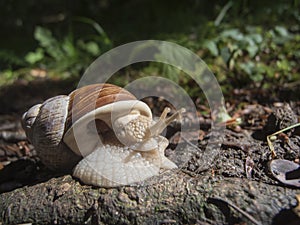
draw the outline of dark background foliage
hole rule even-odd
[[[238,1],[211,1],[189,0],[185,1],[133,0],[126,1],[116,0],[94,0],[90,1],[78,0],[50,1],[44,0],[40,1],[30,0],[25,2],[11,0],[0,2],[0,27],[2,35],[0,37],[0,85],[8,85],[19,79],[31,80],[35,78],[30,73],[31,69],[41,69],[47,72],[46,78],[64,79],[72,77],[78,79],[90,63],[104,52],[119,45],[138,40],[153,39],[172,41],[182,45],[197,53],[209,66],[216,75],[225,93],[233,90],[233,86],[240,88],[261,88],[274,91],[279,89],[298,87],[300,48],[299,42],[300,38],[300,1],[252,1],[248,0]],[[165,65],[159,65],[151,63],[144,68],[147,73],[162,74],[170,78],[174,77],[174,72],[178,78],[181,73]],[[190,87],[189,93],[193,94],[193,86],[188,78],[182,76],[179,81],[181,85]],[[139,72],[133,72],[135,68],[129,68],[132,77],[139,76]]]

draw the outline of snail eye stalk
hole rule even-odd
[[[171,111],[170,108],[166,107],[162,113],[158,121],[151,126],[149,128],[147,131],[147,136],[149,137],[153,137],[157,136],[173,121],[178,119],[181,120],[182,116],[182,115],[186,110],[183,108],[182,108],[169,117],[167,117],[167,114]]]

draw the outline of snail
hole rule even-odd
[[[35,148],[41,162],[50,169],[60,171],[73,170],[73,176],[87,184],[104,187],[112,187],[137,183],[159,174],[160,168],[171,169],[178,167],[164,155],[164,151],[168,145],[168,140],[159,134],[174,120],[180,119],[184,109],[179,110],[169,117],[167,115],[171,109],[165,108],[157,122],[153,121],[152,113],[148,105],[138,99],[132,94],[123,88],[110,84],[92,84],[75,90],[68,95],[62,95],[51,98],[40,104],[35,105],[22,115],[22,125],[29,140]]]

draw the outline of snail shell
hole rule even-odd
[[[62,140],[64,134],[65,126],[65,122],[67,117],[68,105],[69,97],[62,95],[51,98],[47,100],[42,104],[35,105],[30,109],[23,115],[22,124],[28,138],[33,145],[39,157],[43,163],[49,168],[53,170],[62,171],[66,170],[67,171],[73,168],[81,158],[81,157],[70,150]]]
[[[110,187],[130,184],[142,181],[159,173],[160,168],[176,168],[176,165],[164,156],[164,151],[168,144],[168,140],[159,135],[168,124],[175,119],[179,118],[182,111],[177,112],[169,118],[166,117],[169,110],[165,110],[158,122],[153,122],[151,110],[146,104],[136,99],[131,93],[120,87],[109,84],[94,84],[77,89],[67,96],[63,95],[54,97],[29,109],[23,116],[22,123],[28,138],[34,146],[42,162],[50,169],[64,171],[73,169],[73,175],[85,183],[100,186]]]

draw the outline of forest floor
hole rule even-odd
[[[298,224],[300,218],[297,209],[297,190],[300,186],[300,177],[298,171],[300,140],[300,128],[295,128],[275,136],[278,138],[273,141],[276,157],[272,153],[267,142],[267,136],[281,129],[297,123],[300,115],[300,102],[294,101],[258,102],[255,97],[257,93],[253,90],[239,90],[234,94],[234,98],[226,100],[226,107],[230,115],[243,121],[238,125],[228,127],[224,130],[222,139],[218,140],[219,134],[211,132],[210,128],[211,118],[210,114],[202,115],[199,112],[200,130],[180,131],[180,125],[172,123],[166,134],[170,142],[165,154],[178,165],[178,177],[184,177],[185,183],[187,179],[200,181],[203,188],[209,184],[213,194],[207,194],[208,189],[198,190],[196,194],[204,196],[204,200],[197,200],[197,203],[204,201],[203,208],[194,211],[200,215],[173,216],[169,213],[167,204],[163,213],[165,220],[159,220],[163,224],[187,223],[210,224],[284,224]],[[20,82],[2,90],[0,104],[0,193],[0,206],[4,207],[0,212],[0,223],[15,223],[26,222],[49,223],[54,222],[42,220],[39,216],[31,218],[19,217],[19,220],[11,216],[13,210],[9,213],[7,199],[25,191],[32,191],[44,184],[50,185],[53,190],[57,190],[56,185],[61,184],[59,179],[56,184],[51,178],[60,179],[64,175],[58,175],[46,169],[40,162],[32,146],[27,140],[20,122],[22,113],[35,103],[59,93],[69,93],[74,87],[68,82],[46,81],[29,84]],[[210,137],[215,137],[221,147],[217,150],[206,148]],[[100,214],[97,218],[98,223],[93,220],[89,224],[99,224],[99,222],[110,223],[107,216]],[[82,187],[85,191],[87,187],[65,176],[69,184]],[[187,116],[182,122],[191,124],[196,120]],[[124,222],[146,223],[147,220],[132,219]],[[100,205],[101,193],[93,197]],[[67,222],[58,216],[57,223]],[[291,172],[295,172],[294,176],[290,177],[285,176]],[[79,223],[83,221],[75,221],[70,219],[69,223]],[[287,161],[272,161],[276,159],[284,159]],[[260,96],[268,94],[261,92]],[[13,207],[27,207],[23,205]],[[175,214],[176,210],[170,206]],[[55,195],[61,196],[56,191]],[[37,200],[33,196],[31,200]],[[208,207],[208,203],[214,206]],[[117,207],[113,203],[112,207]]]

